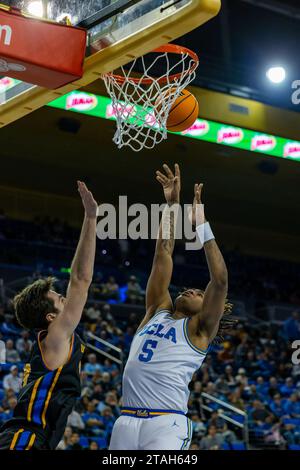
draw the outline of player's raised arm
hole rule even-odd
[[[61,340],[70,338],[80,321],[83,309],[87,299],[89,287],[92,281],[95,256],[96,242],[96,229],[97,203],[94,199],[92,194],[83,182],[78,182],[78,190],[81,197],[85,212],[80,238],[71,267],[71,272],[69,284],[66,297],[63,301],[65,306],[53,323],[49,325],[47,339],[47,346],[55,345]]]
[[[167,205],[163,213],[158,235],[151,273],[148,282],[146,292],[146,321],[159,309],[161,308],[172,309],[172,301],[168,290],[171,279],[173,268],[172,256],[175,243],[176,213],[176,206],[180,201],[180,196],[181,182],[179,165],[175,164],[175,173],[165,164],[163,164],[164,172],[156,171],[156,178],[162,185]]]
[[[200,240],[204,246],[205,253],[210,275],[210,280],[204,292],[201,313],[191,320],[190,325],[195,335],[201,335],[208,344],[214,339],[219,329],[220,321],[224,313],[228,287],[228,274],[225,262],[221,252],[215,240],[209,224],[205,219],[204,208],[201,201],[202,184],[196,184],[194,187],[194,198],[192,211],[190,215],[192,224],[195,226]]]

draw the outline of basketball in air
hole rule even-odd
[[[199,105],[197,100],[193,94],[188,91],[189,90],[183,89],[180,93],[178,97],[173,104],[170,110],[166,126],[169,131],[174,132],[181,132],[189,128],[193,125],[197,118],[199,113]],[[163,97],[160,97],[156,102],[156,107],[159,113],[161,109]],[[163,96],[167,96],[172,93],[176,93],[176,89],[169,89]]]

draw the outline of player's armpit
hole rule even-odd
[[[189,318],[187,327],[189,339],[193,345],[200,349],[205,350],[208,348],[211,341],[210,339],[204,331],[200,331],[199,326],[199,315],[195,315],[194,317]],[[218,329],[217,327],[216,332]]]

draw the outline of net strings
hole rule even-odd
[[[173,66],[170,61],[170,53],[165,52],[160,54],[147,66],[144,56],[134,60],[126,70],[123,66],[119,74],[123,77],[124,81],[120,82],[113,72],[102,75],[107,91],[112,101],[112,115],[116,120],[117,128],[113,140],[120,150],[123,146],[128,146],[134,151],[139,151],[144,148],[151,149],[167,138],[167,120],[171,108],[183,89],[195,78],[195,70],[191,71],[195,64],[194,60],[188,53],[182,53],[179,60]],[[163,64],[165,73],[157,78],[150,73],[158,63]],[[137,83],[131,79],[138,61],[143,71]],[[149,84],[143,84],[144,79],[149,79]],[[174,80],[171,77],[175,73],[179,75]]]

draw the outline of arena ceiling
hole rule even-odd
[[[222,9],[220,14],[202,27],[190,33],[179,40],[182,45],[193,48],[200,58],[200,63],[195,84],[226,92],[240,92],[250,97],[272,105],[299,111],[299,107],[292,106],[291,99],[291,82],[299,79],[300,57],[298,52],[300,39],[300,0],[222,0]],[[273,86],[265,78],[266,69],[275,64],[285,66],[288,80],[278,88]]]

